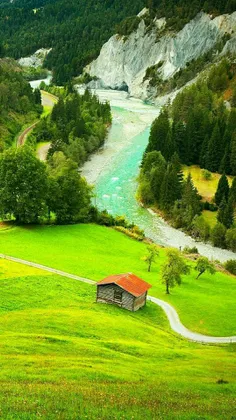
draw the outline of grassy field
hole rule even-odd
[[[150,419],[185,420],[232,419],[235,393],[235,346],[207,346],[191,343],[181,339],[170,331],[167,321],[161,309],[150,303],[135,314],[113,306],[95,303],[95,287],[30,268],[2,260],[0,264],[0,288],[1,292],[0,307],[1,326],[0,331],[0,387],[0,418],[7,420],[61,419],[65,420],[78,419],[126,419]],[[55,253],[54,244],[50,253],[52,259],[56,260]],[[83,255],[78,255],[77,260],[86,262]],[[114,232],[116,240],[123,236]],[[99,230],[94,230],[101,240]],[[64,243],[64,254],[68,242]],[[217,383],[223,379],[226,383]],[[22,232],[16,231],[22,236]]]
[[[235,310],[236,278],[219,272],[213,276],[205,274],[196,281],[196,271],[192,269],[190,275],[184,276],[182,286],[174,288],[170,296],[166,296],[164,286],[160,280],[160,272],[161,266],[165,260],[165,250],[160,248],[160,255],[150,274],[141,258],[146,254],[146,245],[133,240],[111,229],[94,225],[72,225],[70,226],[20,227],[0,231],[0,248],[3,253],[46,265],[95,280],[99,280],[108,275],[127,272],[133,272],[153,285],[150,294],[170,302],[177,310],[183,323],[192,330],[211,335],[235,335],[236,314]]]
[[[203,197],[203,199],[210,202],[214,197],[217,187],[221,175],[217,173],[212,173],[212,176],[210,180],[205,180],[202,173],[202,169],[198,166],[184,166],[183,169],[184,174],[187,178],[187,176],[190,172],[195,186],[198,190],[199,194]],[[232,177],[228,177],[228,179],[231,186],[232,181]]]

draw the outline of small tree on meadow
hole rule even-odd
[[[186,264],[179,251],[174,249],[168,249],[167,252],[167,261],[162,267],[162,273],[161,277],[162,279],[162,283],[165,284],[166,288],[166,294],[170,294],[170,288],[172,288],[176,286],[177,285],[175,284],[180,285],[182,281],[182,277],[180,277],[184,274],[188,274],[189,272],[189,266]]]
[[[215,274],[216,271],[214,266],[212,262],[209,261],[207,257],[199,257],[196,264],[195,269],[197,272],[198,270],[198,274],[196,278],[197,279],[203,274],[207,271],[208,272],[212,275]]]
[[[149,273],[151,270],[151,265],[156,261],[156,257],[159,255],[159,251],[156,245],[152,244],[147,246],[147,252],[148,252],[146,256],[144,256],[143,260],[147,263],[148,271]]]

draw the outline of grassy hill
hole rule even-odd
[[[5,419],[91,419],[198,419],[231,419],[233,414],[232,402],[235,394],[235,380],[233,369],[235,361],[234,346],[204,346],[185,341],[171,333],[166,319],[160,308],[148,303],[146,308],[136,313],[131,313],[113,306],[96,304],[94,287],[27,267],[2,260],[0,264],[0,302],[1,336],[0,345],[1,359],[0,382],[1,388],[0,397],[1,417]],[[50,256],[55,256],[59,248],[55,250],[53,245]],[[228,383],[217,383],[222,379]]]
[[[133,272],[153,285],[150,294],[165,300],[172,304],[177,310],[184,325],[192,330],[217,336],[222,335],[235,335],[235,327],[236,316],[234,308],[236,295],[236,278],[219,272],[215,275],[204,274],[200,279],[196,281],[196,273],[193,268],[188,276],[184,276],[182,287],[176,287],[168,297],[165,293],[165,288],[160,279],[161,266],[165,260],[165,249],[161,249],[157,264],[153,266],[151,273],[147,273],[147,268],[142,258],[146,253],[146,245],[133,240],[111,229],[94,225],[70,225],[72,226],[20,227],[0,230],[0,248],[2,253],[25,259],[95,280],[99,280],[108,275],[126,272]]]

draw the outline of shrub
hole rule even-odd
[[[230,272],[231,274],[236,275],[236,260],[228,260],[225,264],[225,266],[224,264],[226,270]]]
[[[184,253],[187,254],[199,254],[199,252],[197,248],[196,246],[195,248],[195,246],[191,248],[192,247],[186,246],[183,250]]]
[[[212,230],[211,235],[211,240],[214,246],[224,248],[225,246],[225,240],[226,230],[225,226],[218,222]]]
[[[211,172],[205,169],[202,170],[202,175],[203,179],[207,180],[211,180],[212,179],[212,175]]]
[[[227,230],[226,237],[226,245],[228,249],[230,249],[235,252],[236,250],[236,228],[232,228],[232,229]]]
[[[125,234],[130,237],[134,239],[139,241],[143,241],[144,237],[137,234],[122,226],[114,226],[114,229]]]

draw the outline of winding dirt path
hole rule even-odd
[[[225,344],[236,343],[236,336],[224,337],[218,337],[208,336],[193,332],[189,330],[182,324],[176,311],[171,305],[166,302],[152,296],[148,296],[148,300],[157,305],[161,307],[164,311],[170,323],[172,330],[183,337],[191,341],[207,344]],[[49,267],[39,264],[14,257],[2,254],[0,254],[0,258],[8,260],[36,268],[65,277],[93,285],[96,285],[96,282],[92,280]]]
[[[25,144],[27,137],[33,130],[36,126],[39,123],[40,119],[39,120],[32,124],[28,127],[21,133],[20,134],[17,139],[17,147],[23,146]],[[45,91],[41,91],[42,101],[42,105],[45,106],[52,108],[58,100],[56,96]],[[46,159],[45,154],[49,151],[45,149],[45,146],[42,146],[43,150],[41,153],[39,149],[38,152],[39,156],[43,159],[40,160],[44,160]],[[50,146],[50,144],[49,143],[48,150]]]
[[[39,122],[39,120],[37,121],[30,126],[25,129],[18,137],[17,142],[17,147],[23,146],[27,138],[27,137],[30,133],[35,127]]]

